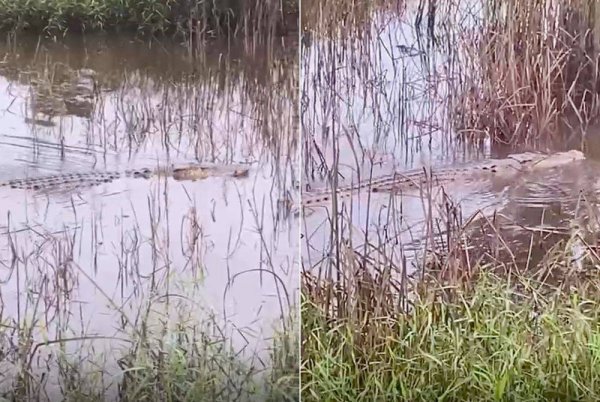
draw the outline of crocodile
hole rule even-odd
[[[404,172],[397,172],[353,185],[338,188],[335,193],[339,197],[349,197],[361,191],[380,192],[391,192],[405,190],[417,189],[429,183],[434,186],[441,186],[455,182],[468,183],[490,180],[494,178],[511,178],[517,175],[531,171],[547,169],[564,165],[580,160],[585,160],[585,155],[580,151],[574,150],[550,154],[535,152],[529,152],[508,155],[505,159],[491,159],[458,166],[442,167],[435,169],[416,169]],[[303,192],[301,206],[309,207],[330,202],[334,193],[328,189]]]
[[[13,189],[43,191],[57,190],[74,187],[78,188],[89,187],[112,182],[123,177],[140,178],[148,179],[154,176],[167,176],[179,181],[192,181],[201,180],[215,176],[226,176],[238,178],[247,177],[249,173],[249,168],[241,165],[221,166],[203,165],[197,164],[184,166],[152,169],[148,168],[132,169],[122,171],[95,171],[72,173],[63,173],[59,174],[8,180],[0,182],[0,187],[9,187]]]

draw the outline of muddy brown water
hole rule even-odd
[[[489,158],[501,158],[507,155],[507,149],[483,140],[474,145],[458,140],[449,115],[449,95],[461,90],[468,68],[455,41],[466,32],[472,31],[481,9],[473,6],[468,12],[452,10],[445,21],[443,11],[438,12],[437,37],[435,41],[427,35],[425,19],[419,31],[415,26],[419,2],[408,2],[395,10],[376,10],[356,27],[349,23],[331,35],[319,31],[319,22],[312,21],[313,31],[302,55],[303,76],[302,97],[306,99],[302,115],[304,156],[302,176],[303,190],[309,192],[329,187],[326,169],[339,171],[337,178],[339,187],[382,176],[413,169],[449,167]],[[480,210],[491,217],[495,213],[504,215],[511,228],[503,232],[509,243],[518,245],[522,259],[535,258],[527,253],[532,228],[568,228],[573,219],[579,218],[581,198],[584,193],[592,206],[597,202],[598,183],[594,172],[599,168],[593,139],[586,151],[589,160],[527,176],[462,185],[451,184],[422,193],[410,191],[395,195],[363,192],[350,198],[339,199],[337,218],[332,216],[331,204],[306,211],[303,222],[302,262],[305,268],[321,270],[336,258],[332,237],[335,219],[342,237],[361,253],[368,249],[375,261],[382,252],[386,257],[385,264],[401,267],[408,259],[410,272],[417,270],[423,250],[432,248],[432,230],[436,239],[443,239],[446,216],[444,192],[449,198],[464,222]],[[553,152],[576,147],[582,143],[572,139],[558,144],[540,144],[509,151],[514,153],[536,150]],[[548,250],[549,242],[541,246]]]
[[[122,35],[68,38],[58,43],[28,37],[3,46],[0,64],[0,181],[79,172],[110,171],[194,163],[248,164],[249,177],[212,177],[198,181],[175,181],[168,177],[145,179],[124,178],[92,187],[37,191],[0,188],[0,293],[5,324],[36,320],[34,341],[85,336],[115,338],[65,343],[76,357],[85,346],[109,355],[144,315],[156,331],[178,319],[215,320],[235,349],[268,360],[267,341],[297,299],[297,222],[276,212],[282,198],[295,191],[298,130],[295,114],[297,67],[293,40],[289,47],[247,49],[214,42],[194,57],[178,43],[165,40],[142,41]],[[38,349],[40,357],[52,350],[51,346]]]

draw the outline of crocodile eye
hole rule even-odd
[[[233,177],[239,178],[240,177],[244,177],[248,176],[249,170],[247,169],[236,169],[233,173]]]

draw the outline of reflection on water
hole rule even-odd
[[[215,44],[200,59],[192,58],[178,44],[165,41],[140,42],[132,38],[100,36],[65,40],[61,44],[27,39],[1,50],[6,54],[0,66],[0,113],[3,123],[0,133],[0,181],[53,175],[78,174],[207,163],[217,166],[243,162],[250,167],[248,176],[217,175],[198,180],[175,181],[168,173],[145,178],[123,177],[91,187],[74,185],[43,192],[0,187],[0,276],[4,321],[34,320],[36,340],[92,336],[121,338],[135,329],[143,317],[163,328],[189,316],[207,320],[215,312],[222,332],[237,349],[266,358],[265,341],[295,303],[297,283],[295,222],[276,214],[282,199],[294,192],[297,126],[294,122],[297,74],[294,45],[275,49],[236,49]],[[116,341],[92,341],[97,352],[114,348]],[[39,353],[47,354],[52,346],[40,348]]]
[[[382,9],[372,12],[365,18],[359,13],[355,25],[334,23],[337,28],[331,36],[319,31],[320,20],[303,51],[304,84],[302,89],[305,102],[302,119],[304,140],[303,189],[306,193],[330,186],[334,179],[341,188],[396,172],[423,167],[439,168],[506,156],[506,150],[483,141],[475,145],[458,140],[451,123],[452,101],[463,88],[464,69],[473,67],[465,64],[456,36],[472,30],[481,10],[477,7],[450,10],[448,20],[438,21],[436,41],[416,28],[419,3],[411,2],[396,9]],[[332,205],[308,211],[304,218],[303,263],[308,267],[323,267],[322,262],[335,264],[337,244],[352,244],[356,251],[387,266],[402,267],[426,248],[432,248],[432,241],[446,240],[444,230],[450,220],[458,219],[464,222],[481,211],[490,216],[496,211],[503,213],[510,225],[505,234],[514,238],[529,234],[515,228],[540,226],[541,218],[548,225],[563,226],[573,219],[580,189],[591,189],[596,181],[583,173],[594,170],[595,161],[585,161],[535,174],[504,180],[483,180],[467,186],[452,184],[393,195],[362,191],[350,198],[338,199],[337,216],[332,216]],[[455,205],[461,218],[451,216]],[[437,12],[443,20],[446,13]],[[523,237],[514,241],[526,242]]]

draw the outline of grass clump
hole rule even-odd
[[[383,316],[371,315],[359,322],[332,318],[322,308],[322,303],[305,293],[302,303],[303,364],[302,371],[304,400],[342,401],[355,400],[451,401],[474,400],[498,401],[593,400],[600,398],[600,306],[597,301],[597,290],[578,289],[566,297],[563,292],[542,293],[544,286],[521,278],[515,282],[491,275],[483,275],[471,286],[442,287],[428,286],[418,291],[410,311]]]
[[[300,335],[299,318],[297,312],[293,311],[286,320],[286,326],[284,330],[277,331],[273,339],[273,347],[271,351],[271,355],[272,369],[269,374],[269,378],[266,382],[266,400],[271,402],[280,401],[291,402],[300,400],[300,371],[299,367],[300,359]]]
[[[216,342],[209,339],[191,341],[183,332],[175,342],[163,345],[159,348],[144,347],[132,351],[129,363],[127,358],[120,360],[125,373],[120,392],[122,401],[152,400],[161,401],[227,401],[233,398],[251,395],[255,392],[256,384],[248,379],[253,374],[251,368],[235,357],[233,351],[228,351],[224,342]]]
[[[265,367],[252,361],[261,358],[257,356],[247,359],[240,355],[230,346],[226,339],[220,339],[216,336],[208,336],[206,331],[188,327],[170,334],[170,342],[162,342],[153,346],[148,344],[132,350],[129,356],[121,359],[120,364],[124,371],[123,380],[120,385],[120,401],[154,400],[159,401],[229,401],[233,400],[292,401],[298,401],[298,350],[297,326],[290,316],[285,321],[290,326],[278,331],[271,341],[270,363]]]

